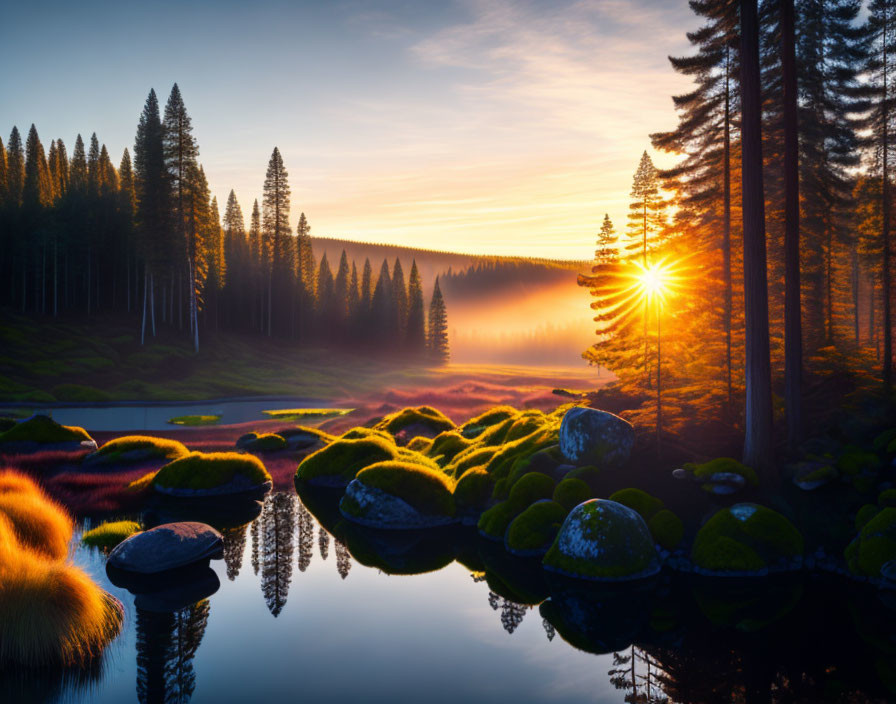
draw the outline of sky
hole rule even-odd
[[[623,230],[633,172],[652,132],[670,129],[677,123],[670,96],[689,90],[689,82],[672,71],[667,56],[689,53],[685,32],[700,25],[683,0],[430,0],[260,2],[53,2],[35,1],[5,5],[0,28],[0,133],[5,141],[14,123],[24,135],[33,121],[45,145],[60,136],[71,152],[76,134],[96,133],[117,164],[124,147],[132,148],[137,121],[150,87],[156,90],[163,105],[175,81],[183,93],[210,186],[222,208],[232,187],[248,220],[253,199],[260,198],[267,163],[274,145],[282,152],[292,191],[291,223],[304,211],[315,235],[473,253],[590,260],[604,212]],[[651,152],[659,166],[674,163],[674,157]]]

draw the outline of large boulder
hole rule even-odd
[[[261,461],[252,455],[229,452],[215,452],[211,453],[193,452],[162,467],[152,480],[154,491],[165,495],[181,498],[196,498],[238,496],[261,496],[272,490],[272,479]]]
[[[656,574],[660,568],[654,541],[644,520],[635,510],[614,501],[595,499],[578,505],[567,517],[543,562],[545,569],[569,576],[600,581],[617,581],[641,579]]]
[[[178,441],[158,437],[134,435],[116,438],[106,443],[98,450],[86,456],[81,464],[86,468],[115,468],[131,464],[148,463],[155,460],[159,462],[167,462],[190,454],[188,448]]]
[[[896,558],[896,508],[886,507],[867,520],[856,537],[847,547],[844,554],[848,567],[853,574],[870,577],[880,577],[885,565]],[[892,564],[887,570],[888,576],[893,576]]]
[[[750,503],[741,503],[717,512],[698,530],[692,549],[691,558],[699,573],[728,576],[751,576],[800,569],[804,548],[802,535],[786,517],[767,507]]]
[[[623,419],[609,412],[583,407],[573,407],[564,414],[559,431],[559,444],[562,454],[571,462],[581,465],[594,465],[600,468],[622,466],[629,460],[634,443],[634,430],[632,425]]]
[[[189,566],[209,559],[222,557],[223,539],[219,532],[207,524],[195,522],[181,522],[161,525],[154,528],[134,535],[117,545],[109,555],[108,566],[124,572],[144,574],[154,574]]]
[[[375,464],[363,470],[349,484],[340,505],[341,512],[349,520],[367,526],[388,529],[415,529],[436,527],[456,523],[454,502],[452,494],[453,481],[442,473],[424,466],[398,461],[388,461]]]

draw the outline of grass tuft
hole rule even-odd
[[[4,515],[19,545],[47,558],[61,560],[67,556],[73,529],[72,520],[61,506],[50,500],[37,486],[23,475],[4,471],[0,476],[0,483],[11,489],[0,493],[0,515]]]
[[[122,520],[113,522],[105,522],[83,534],[81,540],[83,544],[109,551],[127,538],[141,531],[141,525],[133,521]]]

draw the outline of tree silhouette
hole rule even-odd
[[[347,547],[339,540],[334,538],[334,545],[337,570],[344,581],[347,577],[351,568],[351,557]]]
[[[297,504],[297,541],[298,567],[301,572],[305,572],[310,564],[313,557],[314,545],[314,519],[308,510],[299,501]]]
[[[195,689],[196,678],[192,663],[204,635],[209,615],[209,600],[205,600],[171,613],[158,613],[136,608],[137,697],[140,704],[182,704],[189,701]]]
[[[296,496],[287,492],[278,492],[267,496],[260,519],[261,525],[261,555],[260,562],[262,594],[271,613],[275,617],[279,615],[286,603],[293,570],[292,562],[296,527]]]
[[[246,534],[248,526],[245,525],[221,530],[224,541],[223,550],[223,556],[225,563],[227,576],[230,581],[234,581],[239,574],[242,564],[246,543]]]

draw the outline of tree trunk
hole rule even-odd
[[[890,228],[891,206],[889,171],[889,126],[888,103],[889,98],[887,41],[889,28],[885,25],[883,29],[883,97],[881,102],[882,118],[882,162],[883,166],[882,201],[882,255],[883,338],[883,380],[886,391],[890,391],[892,386],[892,331],[890,285]]]
[[[773,460],[771,381],[769,349],[768,303],[761,124],[761,110],[757,0],[740,0],[741,17],[740,60],[742,107],[742,187],[745,317],[745,367],[746,395],[744,463],[772,480]]]
[[[729,415],[733,409],[732,348],[732,324],[733,296],[731,252],[731,169],[730,152],[731,148],[730,123],[730,49],[726,47],[725,106],[724,130],[723,165],[724,172],[723,177],[723,218],[724,222],[723,241],[724,319],[726,342],[727,405]]]
[[[788,447],[794,451],[800,442],[802,431],[802,354],[799,221],[799,159],[795,38],[794,0],[781,0],[781,52],[783,95],[784,140],[785,294],[785,399]]]
[[[857,347],[860,345],[860,322],[859,317],[860,313],[859,302],[859,272],[858,257],[855,241],[851,248],[851,277],[853,305],[854,329],[854,340]]]
[[[142,314],[141,331],[141,346],[145,345],[145,335],[147,311],[148,278],[146,269],[144,269],[144,290]]]
[[[150,271],[150,298],[151,320],[151,324],[152,334],[155,339],[156,333],[156,322],[154,308],[154,273]]]

